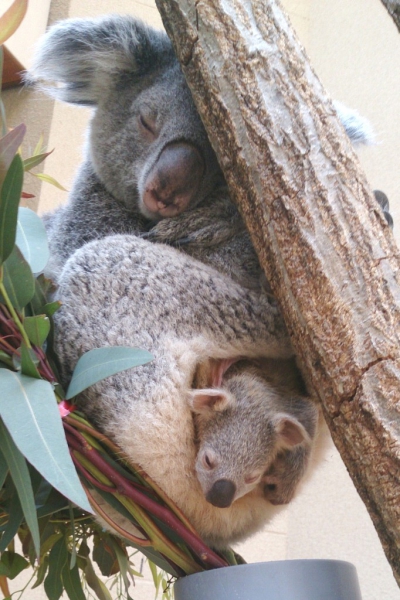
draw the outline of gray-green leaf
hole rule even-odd
[[[18,211],[18,220],[16,238],[16,243],[34,273],[39,273],[44,269],[49,259],[49,251],[46,232],[42,219],[34,212],[28,208],[20,207]]]
[[[25,317],[23,324],[26,332],[31,343],[37,346],[41,347],[48,335],[50,331],[50,321],[47,315],[38,315],[33,317]]]
[[[17,154],[10,165],[2,185],[0,195],[0,264],[4,262],[11,253],[15,244],[17,221],[18,207],[22,191],[23,177],[23,167],[21,158]]]
[[[3,283],[12,305],[19,310],[23,309],[33,297],[35,292],[35,281],[31,269],[18,248],[15,245],[12,252],[3,265]]]
[[[61,419],[51,384],[47,381],[35,379],[2,368],[0,372],[0,385],[2,392],[0,396],[0,414],[20,451],[46,480],[62,494],[88,512],[92,512],[91,508],[81,485],[71,458],[65,437]]]
[[[59,600],[62,594],[63,590],[62,574],[64,566],[67,564],[68,554],[64,537],[56,542],[51,550],[49,557],[49,571],[47,577],[45,578],[44,585],[45,591],[49,600]]]
[[[30,476],[26,462],[20,451],[17,447],[4,423],[0,420],[0,430],[1,450],[7,462],[13,481],[18,493],[19,498],[26,522],[31,532],[37,557],[40,555],[40,537],[34,498]],[[13,406],[14,398],[3,391],[6,400],[9,405]],[[7,373],[12,373],[9,371],[2,370],[0,374]],[[0,398],[3,400],[3,393]]]
[[[105,378],[127,369],[145,364],[151,361],[153,357],[149,352],[136,348],[115,346],[94,349],[81,356],[76,366],[66,395],[66,399],[72,398],[90,386]]]

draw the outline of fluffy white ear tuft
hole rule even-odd
[[[233,397],[224,390],[220,388],[211,388],[209,389],[205,389],[191,390],[189,393],[189,405],[193,412],[206,416],[211,416],[216,412],[222,412],[235,403]]]
[[[278,435],[279,445],[284,448],[290,449],[305,442],[310,444],[311,439],[303,425],[295,418],[289,415],[283,413],[276,415],[274,420],[275,428]]]

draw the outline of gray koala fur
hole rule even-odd
[[[218,421],[194,417],[184,398],[192,384],[197,365],[211,358],[254,357],[288,357],[292,351],[279,313],[261,290],[262,277],[258,261],[237,209],[232,204],[216,160],[167,37],[128,17],[111,16],[96,20],[68,20],[57,25],[44,37],[28,80],[33,83],[51,80],[63,85],[46,90],[64,101],[96,107],[90,128],[87,157],[78,174],[67,205],[45,218],[53,257],[49,272],[56,279],[69,256],[88,241],[126,233],[176,245],[184,252],[216,268],[220,274],[174,251],[131,238],[110,238],[89,245],[74,255],[61,274],[59,296],[65,304],[55,320],[58,328],[57,345],[67,379],[81,352],[101,345],[136,344],[155,352],[155,362],[128,375],[116,376],[85,394],[84,410],[163,486],[211,544],[220,546],[251,533],[272,514],[272,506],[290,501],[308,465],[316,434],[316,406],[296,392],[296,403],[290,386],[282,384],[295,367],[282,361],[280,385],[271,384],[271,367],[251,365],[227,373],[223,383],[224,394],[243,408],[253,402],[253,411],[243,411],[247,418],[229,422],[227,410]],[[223,511],[205,500],[209,490],[201,488],[195,465],[203,439],[224,455],[225,475],[216,480],[234,481],[235,488],[209,496],[215,503],[231,502]],[[283,411],[297,421],[304,431],[302,441],[289,447],[276,443],[276,431],[263,441],[252,434],[258,407],[269,425]],[[353,140],[367,137],[367,127],[352,111],[338,109]],[[185,464],[193,490],[181,490],[184,480],[171,475],[171,469],[181,462],[184,448],[188,452]],[[177,442],[172,448],[161,424],[153,421],[164,409],[175,414],[168,433]],[[237,447],[221,435],[235,422],[239,427]],[[246,473],[257,468],[257,477],[250,487],[243,487]],[[140,429],[135,446],[128,428]],[[147,296],[137,296],[138,277]],[[117,306],[107,305],[108,293]],[[154,428],[152,448],[148,432]],[[197,430],[199,448],[192,441]],[[255,381],[259,391],[253,395]]]
[[[289,485],[291,498],[306,467],[315,441],[319,410],[312,401],[303,397],[288,357],[292,352],[277,308],[269,303],[265,294],[240,286],[228,277],[174,249],[126,235],[116,235],[86,244],[69,259],[61,275],[57,295],[63,304],[55,316],[56,332],[55,345],[62,367],[63,379],[67,382],[79,356],[93,347],[122,345],[145,347],[155,358],[149,364],[117,374],[91,387],[79,396],[78,402],[93,421],[154,478],[186,514],[202,537],[213,547],[223,547],[252,533],[280,509],[265,499],[268,471],[283,453],[292,453],[287,465],[301,462]],[[205,405],[201,399],[211,391],[197,388],[202,382],[198,367],[207,363],[212,356],[214,360],[239,360],[227,370],[215,395],[218,403]],[[204,486],[198,469],[205,452],[214,452],[213,460],[219,462],[213,473],[213,484]],[[228,481],[233,492],[217,489],[221,482]],[[253,363],[241,360],[243,356],[253,359]],[[273,357],[272,362],[258,357]]]
[[[73,19],[62,21],[51,28],[38,47],[31,70],[26,76],[26,82],[41,88],[56,98],[70,103],[94,107],[94,111],[90,126],[85,160],[78,172],[67,204],[45,218],[50,240],[52,259],[47,272],[55,279],[66,259],[78,248],[88,241],[116,233],[141,234],[151,229],[155,222],[167,217],[171,228],[175,228],[174,217],[198,206],[204,210],[209,223],[215,221],[215,226],[207,234],[208,249],[202,258],[218,266],[229,261],[225,260],[227,253],[232,264],[231,272],[246,276],[242,265],[236,256],[244,251],[253,266],[257,261],[242,222],[223,184],[223,176],[166,33],[155,30],[128,16],[111,15],[96,19]],[[338,104],[336,108],[351,139],[356,143],[370,138],[370,126],[357,113]],[[190,227],[191,232],[202,227],[200,213],[192,215],[199,220]],[[210,234],[213,246],[219,245],[218,253],[210,251]],[[188,224],[187,218],[184,222],[186,232]]]

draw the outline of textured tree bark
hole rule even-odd
[[[384,5],[393,19],[400,33],[400,0],[381,0]]]
[[[273,290],[279,301],[308,385],[321,401],[334,440],[374,523],[398,583],[400,579],[400,296],[399,253],[330,102],[279,6],[274,0],[156,0],[213,145],[218,155],[233,197],[241,211]]]

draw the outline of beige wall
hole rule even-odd
[[[400,36],[378,0],[285,0],[284,4],[317,72],[331,95],[369,118],[377,134],[377,145],[360,150],[360,158],[373,187],[383,189],[389,196],[395,221],[400,224],[400,190],[398,186],[400,123],[396,113],[400,89]],[[334,558],[348,560],[356,564],[362,588],[363,600],[396,600],[400,595],[370,520],[336,451],[331,447],[322,465],[296,501],[260,534],[236,549],[249,561],[257,561],[292,558]],[[9,92],[6,98],[11,124],[16,124],[22,114],[29,126],[31,140],[36,140],[40,131],[44,131],[49,148],[55,147],[55,153],[46,161],[45,170],[66,186],[70,186],[76,167],[80,160],[85,127],[91,111],[57,104],[29,92]],[[153,2],[149,0],[52,0],[50,21],[69,16],[89,16],[109,12],[128,12],[158,26],[161,22]],[[43,212],[66,200],[66,194],[43,183],[38,210]],[[154,597],[152,583],[147,579],[138,582],[134,597],[140,600],[146,600]],[[28,595],[32,600],[43,597],[40,591]],[[395,233],[400,241],[400,225],[395,226]]]

